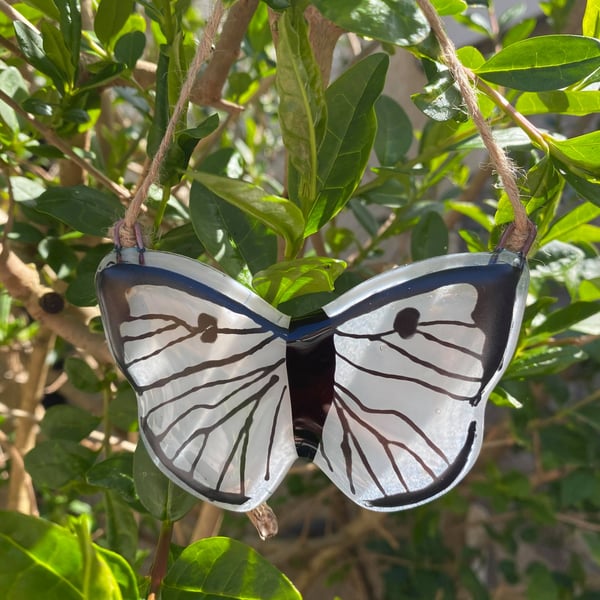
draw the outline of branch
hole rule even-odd
[[[238,0],[230,9],[211,59],[196,83],[189,97],[190,101],[201,106],[213,106],[232,109],[234,105],[230,105],[222,100],[222,91],[233,63],[239,58],[241,43],[258,4],[258,0]]]
[[[80,157],[74,152],[69,144],[56,135],[56,134],[51,128],[47,127],[26,111],[11,97],[0,89],[0,99],[8,105],[24,119],[45,138],[47,142],[53,145],[60,150],[69,158],[103,185],[121,198],[126,199],[130,198],[130,192],[125,188],[115,183],[103,173],[91,164]]]
[[[55,291],[41,284],[39,274],[35,268],[26,264],[13,252],[5,246],[0,245],[0,282],[14,299],[20,300],[31,317],[70,343],[95,357],[100,363],[113,363],[104,336],[92,333],[85,324],[86,315],[75,307],[69,306],[62,309],[62,299]],[[48,300],[56,300],[55,307],[49,306]]]

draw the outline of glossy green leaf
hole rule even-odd
[[[139,512],[144,512],[145,510],[139,499],[135,489],[135,484],[133,474],[133,468],[134,456],[131,452],[114,453],[104,460],[93,465],[86,474],[87,483],[118,494],[122,500]]]
[[[187,492],[177,486],[161,472],[151,459],[141,440],[139,440],[134,454],[133,471],[136,493],[141,503],[152,516],[161,521],[176,521],[184,517],[199,500]]]
[[[361,61],[348,70],[327,89],[326,96],[328,111],[327,131],[318,152],[318,196],[308,216],[304,235],[308,236],[316,232],[345,206],[361,179],[368,160],[375,137],[377,128],[374,105],[385,83],[385,76],[389,62],[387,55],[381,54],[374,54]]]
[[[558,240],[566,242],[578,241],[578,233],[582,226],[599,217],[600,217],[600,207],[589,202],[585,202],[575,207],[573,210],[567,213],[552,225],[550,229],[540,242],[542,246],[554,240]]]
[[[581,197],[600,206],[600,178],[592,177],[587,173],[582,172],[576,167],[562,163],[561,161],[553,157],[553,163],[566,180],[576,191]]]
[[[315,200],[317,189],[317,149],[322,138],[327,118],[327,110],[320,71],[313,55],[309,41],[307,26],[301,9],[291,9],[284,12],[278,22],[279,40],[277,46],[277,60],[276,85],[279,96],[279,119],[283,139],[288,155],[290,173],[288,186],[290,198],[299,205],[304,215],[308,214]]]
[[[411,253],[413,261],[422,260],[436,256],[446,254],[448,250],[448,231],[443,219],[437,212],[430,211],[424,214],[413,229],[411,235]]]
[[[189,173],[190,177],[201,183],[212,192],[260,221],[282,236],[286,242],[286,257],[293,257],[299,249],[303,238],[305,223],[300,209],[287,199],[267,193],[259,187],[241,180],[235,180],[201,172]]]
[[[514,359],[505,375],[506,379],[530,378],[541,377],[563,371],[572,365],[586,359],[588,355],[579,348],[568,346],[563,347],[559,346],[539,346],[522,352]]]
[[[94,30],[101,43],[107,48],[111,41],[120,31],[133,11],[134,5],[133,0],[100,0],[94,21]]]
[[[62,93],[64,91],[66,82],[60,70],[45,53],[42,37],[39,33],[20,21],[14,23],[15,34],[20,48],[29,63],[35,68],[50,78],[58,91]]]
[[[568,330],[573,326],[590,317],[600,312],[600,302],[580,302],[571,303],[567,306],[552,313],[540,324],[533,328],[529,334],[527,340],[527,344],[533,344]]]
[[[557,90],[546,92],[525,92],[519,96],[515,105],[516,110],[525,115],[540,114],[566,114],[576,116],[585,116],[592,113],[600,112],[600,94],[596,91],[579,91]]]
[[[449,71],[442,71],[426,85],[423,93],[412,94],[411,98],[415,105],[426,115],[434,120],[443,122],[451,119],[465,121],[467,117],[463,99]]]
[[[51,407],[46,411],[40,425],[40,429],[45,438],[68,440],[75,442],[79,442],[97,428],[101,421],[100,417],[95,416],[79,407],[66,404]]]
[[[63,33],[51,23],[44,21],[41,25],[41,29],[44,51],[48,59],[52,62],[54,66],[60,73],[61,79],[71,87],[74,81],[74,74],[71,62],[71,55],[66,45]]]
[[[114,223],[122,216],[125,210],[116,197],[96,189],[81,185],[68,187],[53,187],[46,190],[36,201],[36,209],[58,219],[76,230],[90,235],[105,236]]]
[[[351,5],[343,2],[333,2],[329,0],[319,0],[312,2],[323,15],[336,24],[346,30],[356,33],[361,36],[401,46],[412,46],[424,41],[429,33],[428,23],[414,1],[410,0],[354,0]]]
[[[446,207],[468,217],[483,227],[489,233],[492,229],[494,224],[494,220],[492,216],[484,211],[481,206],[469,202],[453,201],[446,202]]]
[[[24,458],[26,470],[30,473],[35,485],[52,489],[57,489],[69,484],[83,481],[85,474],[96,460],[96,453],[76,442],[65,440],[47,440],[38,443]]]
[[[549,35],[531,38],[514,43],[493,56],[474,72],[484,80],[515,89],[527,91],[544,91],[561,89],[582,80],[600,67],[600,40],[576,35]]]
[[[94,371],[87,362],[82,359],[75,357],[68,357],[65,361],[64,369],[72,385],[79,390],[90,393],[98,392],[102,387],[102,383]]]
[[[28,92],[24,78],[16,67],[7,67],[0,72],[0,88],[6,94],[12,98],[26,96]],[[20,125],[14,110],[5,103],[0,100],[0,136],[5,136],[5,127],[9,132],[4,139],[8,143],[13,140],[14,136],[19,130]]]
[[[251,278],[248,266],[241,253],[229,235],[227,225],[221,211],[223,201],[220,197],[198,181],[193,181],[190,191],[190,215],[195,233],[208,254],[218,261],[223,270],[231,277],[243,283],[251,283]]]
[[[178,183],[187,167],[193,152],[199,141],[215,131],[219,123],[219,118],[216,113],[209,116],[196,127],[184,130],[177,134],[174,143],[169,147],[164,161],[161,166],[160,181],[163,185],[167,185],[170,187]]]
[[[60,30],[64,38],[65,43],[70,55],[70,67],[69,71],[71,81],[75,82],[77,79],[80,57],[81,37],[82,22],[81,19],[80,0],[61,0],[60,2],[56,1],[55,4],[59,11],[59,16]]]
[[[90,543],[83,547],[77,536],[67,529],[41,519],[14,512],[0,512],[0,579],[3,596],[7,600],[17,600],[42,597],[46,600],[89,600],[99,598],[106,600],[120,600],[137,598],[137,586],[133,572],[123,559]]]
[[[582,32],[584,36],[595,38],[600,38],[600,0],[587,0],[582,25]]]
[[[391,97],[383,95],[376,100],[375,107],[377,126],[377,131],[374,144],[374,150],[381,165],[386,166],[395,164],[403,158],[409,150],[413,140],[413,130],[411,122],[403,108]]]
[[[116,60],[125,64],[126,64],[129,69],[134,69],[137,62],[142,56],[146,45],[146,37],[142,31],[135,30],[127,33],[121,36],[116,42],[114,52]]]
[[[451,15],[458,14],[466,10],[468,6],[466,0],[432,0],[433,5],[440,16],[446,16]]]
[[[222,537],[199,540],[185,549],[170,568],[163,582],[161,593],[162,600],[215,600],[219,598],[223,600],[301,600],[300,594],[286,577],[253,549],[235,540]]]
[[[337,278],[344,270],[346,265],[344,261],[323,257],[309,257],[295,260],[279,262],[256,274],[253,280],[253,286],[258,294],[274,306],[291,299],[305,294],[332,291],[334,287],[334,283]]]
[[[548,135],[545,140],[549,143],[550,149],[550,154],[569,167],[575,167],[588,172],[594,176],[600,179],[600,154],[599,150],[600,144],[600,131],[596,131],[565,140],[552,139]]]
[[[216,253],[211,255],[218,258],[220,264],[225,267],[223,262],[221,248],[225,248],[225,258],[228,254],[239,257],[232,265],[233,269],[231,276],[238,277],[240,273],[239,268],[239,258],[247,266],[251,273],[255,273],[271,265],[277,261],[277,237],[261,223],[232,204],[224,201],[198,182],[194,182],[190,196],[190,208],[194,225],[205,236],[210,240]],[[249,283],[245,275],[243,281]]]

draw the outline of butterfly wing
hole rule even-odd
[[[111,350],[118,364],[136,391],[141,435],[156,465],[181,486],[192,493],[230,510],[247,511],[259,505],[274,491],[297,456],[295,449],[285,361],[288,318],[232,279],[199,262],[162,252],[145,252],[145,265],[139,265],[136,250],[124,250],[119,263],[112,254],[101,264],[97,278],[98,297]]]
[[[517,255],[503,251],[499,254],[457,255],[426,261],[374,278],[324,307],[334,326],[335,364],[333,401],[324,424],[321,441],[314,461],[346,495],[359,504],[375,510],[397,510],[418,505],[441,495],[461,480],[473,464],[481,448],[485,402],[508,364],[516,345],[526,294],[528,278],[524,261]]]

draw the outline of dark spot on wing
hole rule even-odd
[[[420,315],[419,311],[415,308],[409,307],[398,312],[394,321],[394,329],[403,339],[407,339],[413,336],[416,332]]]

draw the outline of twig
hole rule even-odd
[[[469,113],[479,132],[485,146],[488,151],[492,163],[497,172],[509,200],[513,208],[514,218],[514,231],[506,242],[506,247],[517,250],[522,249],[531,232],[531,227],[524,207],[520,200],[520,195],[515,176],[515,168],[506,154],[495,141],[491,129],[481,113],[475,92],[471,84],[471,75],[463,66],[458,59],[454,45],[446,33],[442,23],[435,9],[429,0],[417,0],[417,3],[427,19],[434,34],[440,45],[444,62],[448,67],[458,86]]]
[[[196,82],[196,78],[202,66],[210,55],[213,41],[224,13],[224,9],[220,0],[216,0],[212,13],[204,29],[203,34],[189,69],[178,100],[174,108],[164,135],[150,165],[147,173],[136,192],[134,197],[128,207],[123,220],[123,225],[120,229],[121,235],[121,244],[126,247],[132,247],[138,245],[134,231],[137,219],[148,194],[150,187],[156,180],[173,139],[179,120],[187,105],[191,93]]]
[[[25,120],[46,139],[46,141],[60,150],[69,158],[103,185],[122,199],[128,199],[130,196],[130,191],[114,182],[103,173],[75,153],[70,146],[58,136],[51,128],[47,127],[26,111],[6,93],[0,89],[0,100],[7,104]]]

